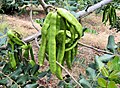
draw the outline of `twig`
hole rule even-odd
[[[79,85],[80,88],[83,88],[79,82],[77,82],[75,78],[70,74],[66,68],[62,66],[59,62],[56,61],[57,64],[69,75],[74,81],[77,85]]]
[[[49,5],[44,2],[44,0],[40,0],[38,1],[42,3],[41,4],[44,10],[47,11],[47,8],[52,7],[54,6],[50,5]]]
[[[110,54],[114,54],[111,52],[99,49],[89,45],[79,42],[78,43],[78,44],[86,47],[89,48],[93,49],[99,52]]]
[[[38,43],[37,38],[35,38],[35,41],[38,48],[40,48],[40,47]]]
[[[41,37],[41,32],[38,32],[38,33],[31,35],[23,39],[23,41],[27,43],[28,42],[35,40],[34,39],[39,37],[40,35]]]
[[[30,7],[29,6],[30,10],[30,20],[32,24],[33,27],[38,31],[40,31],[34,24],[32,16],[33,11],[32,13],[32,3]]]

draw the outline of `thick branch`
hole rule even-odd
[[[91,13],[97,9],[113,1],[114,0],[102,0],[102,1],[94,5],[89,7],[86,12],[86,10],[84,10],[77,12],[77,14],[79,17],[83,17]]]
[[[83,17],[93,12],[97,9],[113,1],[114,0],[102,0],[102,1],[94,5],[89,7],[86,12],[86,10],[84,10],[77,12],[78,17]],[[51,5],[47,5],[44,1],[45,0],[38,0],[42,3],[41,4],[45,11],[46,11],[46,9]]]

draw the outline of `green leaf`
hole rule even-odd
[[[100,60],[98,56],[95,57],[95,62],[97,65],[100,71],[104,66],[104,63]]]
[[[18,85],[17,84],[13,84],[10,88],[18,88]]]
[[[47,75],[47,71],[43,71],[45,72],[41,72],[38,76],[40,78],[42,78]]]
[[[24,71],[24,74],[29,74],[30,72],[31,67],[32,69],[32,65],[30,64],[26,65],[28,66],[23,67]]]
[[[9,83],[10,80],[7,78],[2,78],[4,79],[0,79],[0,85],[7,85],[5,84]]]
[[[113,58],[114,56],[115,55],[105,54],[99,57],[99,59],[103,62],[107,62]]]
[[[70,11],[76,11],[78,8],[75,6],[70,6]]]
[[[31,70],[31,75],[34,75],[37,71],[38,73],[39,68],[39,65],[35,64]]]
[[[20,77],[19,76],[22,71],[22,70],[23,69],[19,68],[17,69],[13,72],[10,74],[10,77],[15,80],[18,78],[16,77]]]
[[[82,88],[92,88],[89,82],[84,78],[83,77],[80,81],[79,79],[79,83],[84,87]]]
[[[108,77],[109,75],[109,73],[105,67],[104,66],[101,70],[103,76]]]
[[[26,75],[22,74],[24,75],[18,77],[20,78],[17,79],[17,83],[21,84],[25,84],[28,80],[28,77],[30,76]]]
[[[113,70],[112,63],[110,60],[107,64],[107,69],[108,67],[109,71],[112,71]]]
[[[70,84],[72,83],[65,83],[64,88],[72,88],[74,87]]]
[[[98,78],[98,84],[102,87],[106,87],[107,83],[107,81],[106,80],[102,78]]]
[[[36,83],[32,84],[28,84],[23,88],[37,88],[39,85]]]
[[[86,69],[86,73],[91,79],[92,77],[93,81],[96,76],[95,70],[89,67]]]
[[[120,57],[117,56],[116,55],[112,61],[111,60],[112,64],[112,69],[114,70],[118,70],[119,72],[120,68]]]
[[[114,70],[109,76],[108,78],[111,79],[118,79],[120,75],[120,71]]]
[[[115,53],[115,50],[117,47],[115,43],[114,37],[115,36],[111,35],[108,37],[108,41],[107,48],[110,52]]]
[[[114,88],[118,88],[117,87],[114,81],[110,81],[108,84],[107,88],[112,88],[110,87]]]
[[[8,74],[12,72],[12,70],[10,68],[10,64],[8,63],[6,63],[2,70],[3,73]]]

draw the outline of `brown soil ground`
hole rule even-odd
[[[108,38],[108,36],[112,34],[113,35],[115,36],[115,40],[116,42],[120,42],[120,33],[117,33],[113,30],[109,30],[109,26],[107,24],[106,26],[100,21],[102,20],[101,15],[97,15],[93,13],[94,14],[91,14],[82,19],[82,25],[91,29],[92,29],[96,30],[98,34],[93,34],[85,33],[85,34],[80,40],[80,42],[93,46],[100,49],[105,49],[107,44]],[[29,35],[33,35],[31,34],[37,33],[36,29],[34,29],[34,27],[32,25],[30,21],[30,19],[28,15],[18,16],[10,16],[6,15],[4,16],[5,20],[3,21],[5,21],[9,24],[11,29],[17,30],[19,32],[24,36],[22,37],[27,37]],[[79,46],[78,49],[79,49],[78,52],[77,58],[80,59],[79,61],[83,59],[85,59],[85,62],[83,63],[87,64],[91,63],[94,59],[95,55],[101,55],[102,53],[94,51],[94,50],[87,48],[83,46]],[[81,66],[79,62],[75,62],[73,65],[72,70],[69,70],[70,73],[77,79],[80,73],[85,74],[85,69]],[[49,88],[57,87],[56,86],[57,82],[58,84],[58,79],[53,75],[52,79],[51,79],[50,83],[46,84],[43,84],[49,86]],[[38,49],[34,41],[32,42],[34,49],[34,53],[37,60],[37,53]],[[33,15],[34,20],[36,18],[43,18],[44,16],[43,12],[42,12],[37,15]],[[42,68],[42,70],[46,70],[47,69],[46,65],[48,65],[46,62],[45,64]],[[42,28],[37,24],[35,22],[35,26],[40,29]],[[66,74],[63,70],[63,75],[67,75]],[[41,81],[44,83],[45,81],[45,79]],[[120,13],[117,14],[120,16]]]

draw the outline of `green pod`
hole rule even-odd
[[[71,51],[71,64],[74,60],[75,56],[75,49],[74,47]]]
[[[27,60],[29,60],[29,49],[25,49],[23,55],[23,57]]]
[[[57,16],[57,12],[53,12],[51,16],[50,22],[50,26],[48,36],[49,40],[48,38],[48,53],[49,59],[50,69],[53,74],[57,73],[56,72],[56,34],[57,28],[56,30],[56,25],[57,21],[56,23]]]
[[[14,53],[8,52],[8,54],[10,62],[12,68],[15,69],[16,67],[16,61],[14,55]]]
[[[7,33],[7,35],[10,39],[11,40],[17,44],[20,45],[24,45],[24,42],[16,36],[15,35],[10,29]]]
[[[58,52],[57,53],[57,61],[61,64],[62,64],[64,56],[65,50],[65,32],[62,30],[60,30],[56,36],[56,41],[58,42],[57,45],[58,43],[57,48]],[[58,77],[61,81],[63,79],[62,74],[62,68],[58,65],[56,66],[57,70],[56,68],[56,73],[57,79]],[[58,37],[58,38],[57,39],[57,37]]]
[[[105,25],[107,21],[108,21],[109,15],[109,5],[107,5],[104,9],[102,21]]]
[[[112,25],[113,25],[113,22],[112,14],[111,10],[112,12],[112,7],[110,5],[109,12],[109,24]]]
[[[61,26],[61,16],[57,14],[57,16],[56,23],[57,21],[56,26],[56,30],[57,28],[56,33],[62,28],[60,28]]]
[[[50,21],[52,13],[53,12],[49,12],[48,15],[47,15],[42,28],[41,31],[42,35],[42,39],[40,47],[38,53],[38,61],[40,66],[42,66],[44,62],[45,54],[46,47],[47,37],[46,39],[47,35],[47,32],[50,25]]]
[[[25,44],[20,47],[23,49],[28,49],[30,47],[26,44]]]
[[[83,33],[82,26],[81,25],[75,17],[68,11],[62,8],[57,8],[57,12],[63,17],[70,23],[75,26],[76,30],[78,34],[78,38],[80,38],[81,37]]]
[[[65,51],[70,51],[71,50],[77,45],[78,41],[77,38],[70,47],[69,45],[70,44],[66,45],[68,48],[65,49]],[[69,47],[68,47],[68,46],[69,46]]]
[[[36,61],[30,60],[29,60],[29,64],[31,64],[33,68],[33,65],[34,67],[36,63],[34,62]]]
[[[29,45],[30,52],[31,58],[34,62],[35,61],[34,57],[33,48],[32,50],[32,45],[30,43]]]
[[[65,51],[65,56],[66,64],[69,69],[71,69],[72,65],[71,60],[71,51],[67,51],[66,53]]]
[[[75,38],[75,33],[73,25],[70,25],[66,20],[66,25],[67,25],[69,32],[70,30],[71,38],[70,36],[71,41],[70,41],[72,44]]]
[[[74,49],[75,49],[75,57],[77,55],[78,49],[78,45],[76,45]]]
[[[113,27],[116,23],[116,14],[115,7],[113,6],[111,6],[111,15],[112,17]]]

